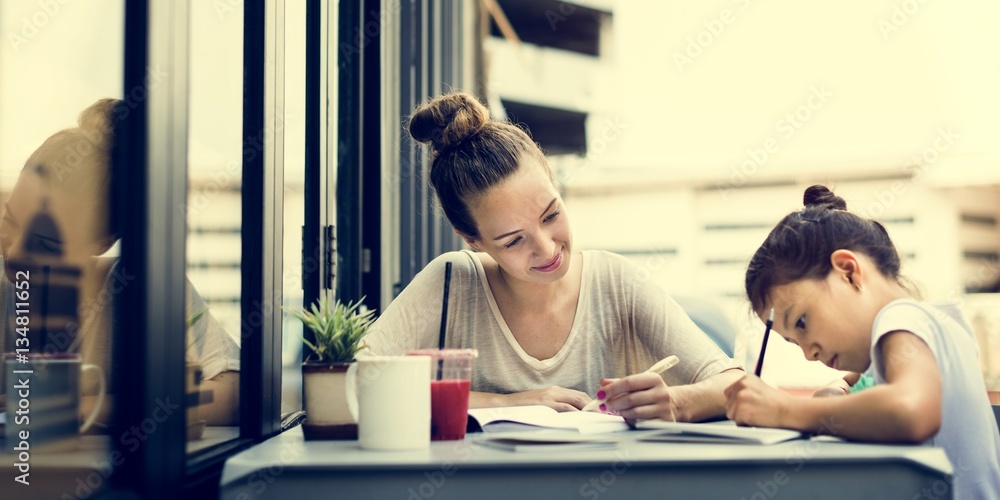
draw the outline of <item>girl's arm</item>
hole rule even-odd
[[[880,338],[879,345],[884,361],[886,383],[855,394],[836,398],[795,398],[762,383],[758,378],[750,376],[745,377],[726,390],[727,399],[727,416],[739,424],[768,427],[781,427],[863,441],[896,442],[923,442],[938,433],[941,421],[941,382],[935,358],[927,345],[915,335],[906,331],[894,331]]]

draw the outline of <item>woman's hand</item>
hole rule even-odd
[[[726,409],[726,416],[740,425],[767,427],[783,427],[788,426],[783,422],[788,414],[788,409],[792,400],[791,396],[764,383],[758,377],[751,375],[746,375],[728,387],[724,393],[727,398]]]
[[[544,405],[561,412],[579,410],[592,400],[589,395],[580,391],[555,386],[545,388],[509,394],[494,394],[478,392],[470,392],[470,408],[477,408],[532,405]]]
[[[677,420],[678,404],[674,394],[659,375],[655,373],[640,373],[617,379],[603,379],[599,382],[601,389],[596,396],[600,399],[606,399],[605,403],[598,408],[601,412],[614,412],[627,419],[648,419],[659,418],[664,420],[673,421]]]
[[[842,396],[849,393],[849,388],[843,386],[839,384],[831,384],[818,389],[811,395],[814,397],[827,397]]]
[[[853,385],[857,383],[860,377],[858,373],[848,372],[843,378],[837,379],[818,389],[813,393],[813,397],[821,397],[840,396],[849,394]]]

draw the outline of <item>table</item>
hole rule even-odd
[[[299,426],[227,459],[219,488],[222,499],[395,498],[410,500],[478,499],[639,498],[720,498],[755,500],[811,498],[912,498],[925,494],[951,499],[952,468],[942,448],[918,446],[857,444],[825,437],[766,446],[747,445],[638,442],[638,431],[626,432],[617,449],[577,450],[572,452],[518,453],[489,448],[476,444],[482,435],[470,433],[464,441],[434,442],[427,451],[383,452],[359,449],[357,441],[305,441]]]

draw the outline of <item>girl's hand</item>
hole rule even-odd
[[[727,399],[726,408],[726,416],[739,425],[767,427],[785,427],[784,420],[793,397],[764,383],[757,376],[747,375],[728,387],[724,392]]]
[[[586,393],[557,386],[552,386],[546,388],[504,395],[502,406],[543,405],[550,407],[560,412],[579,410],[592,400]]]
[[[602,389],[597,394],[599,399],[603,398],[607,401],[597,409],[603,412],[614,412],[627,419],[649,419],[658,418],[674,422],[677,418],[677,411],[678,405],[673,393],[658,373],[640,373],[617,379],[603,379],[599,382]]]

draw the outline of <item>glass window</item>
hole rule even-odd
[[[286,2],[285,7],[285,118],[276,122],[283,124],[284,136],[284,240],[283,305],[288,308],[300,308],[303,304],[302,261],[302,234],[304,221],[305,199],[305,40],[306,7],[304,2]],[[282,414],[302,409],[301,393],[302,323],[285,312],[282,323],[282,383],[281,410]],[[307,264],[316,260],[306,260]]]
[[[20,1],[0,3],[0,30],[5,34],[0,50],[0,201],[4,204],[0,235],[4,272],[0,274],[4,362],[0,375],[0,412],[6,411],[6,444],[0,452],[0,462],[19,464],[14,480],[30,486],[30,496],[52,498],[73,494],[90,496],[109,487],[107,480],[115,464],[109,463],[107,425],[115,401],[112,380],[121,375],[111,361],[112,338],[116,335],[113,293],[128,286],[131,277],[117,267],[119,232],[109,208],[111,199],[110,162],[114,122],[122,113],[123,49],[123,3],[119,0],[77,3]]]
[[[207,2],[190,2],[189,186],[187,208],[187,308],[188,324],[186,392],[188,400],[188,451],[192,452],[238,436],[241,311],[241,216],[243,155],[261,154],[259,143],[257,151],[244,151],[243,134],[243,4],[220,10]]]

